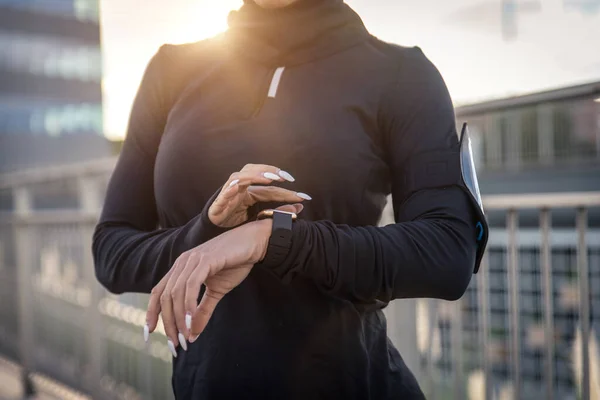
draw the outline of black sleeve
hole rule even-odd
[[[389,301],[396,298],[427,297],[455,300],[462,296],[470,281],[475,261],[476,245],[475,216],[468,195],[458,187],[434,188],[419,190],[408,196],[403,193],[404,169],[409,158],[425,152],[456,148],[458,144],[453,106],[445,84],[437,70],[418,48],[408,49],[396,84],[387,91],[380,107],[379,123],[384,142],[389,150],[389,165],[392,172],[392,194],[396,223],[383,227],[352,227],[324,221],[297,221],[293,228],[291,249],[284,263],[269,268],[283,280],[289,282],[296,274],[312,278],[321,289],[335,296],[357,302]]]
[[[115,169],[110,181],[101,217],[94,234],[92,248],[97,279],[112,293],[135,292],[148,293],[168,271],[180,254],[222,233],[224,229],[215,226],[209,221],[207,205],[202,213],[180,228],[158,229],[158,219],[154,193],[153,175],[156,155],[169,110],[167,87],[172,87],[166,66],[171,63],[170,46],[163,46],[149,63],[134,101],[125,141]],[[211,204],[217,193],[207,204]]]

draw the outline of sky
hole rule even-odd
[[[600,0],[516,0],[510,1],[492,0],[345,0],[358,13],[371,33],[383,40],[407,46],[418,45],[441,71],[456,105],[600,80]],[[120,138],[124,136],[132,101],[147,63],[162,44],[194,42],[214,35],[227,28],[226,20],[228,12],[242,5],[242,0],[101,0],[101,11],[104,78],[103,82],[105,134],[110,138]]]

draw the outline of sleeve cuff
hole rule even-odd
[[[208,201],[202,211],[196,224],[197,233],[196,235],[197,241],[196,245],[199,245],[212,239],[227,231],[232,228],[226,228],[220,227],[214,224],[210,219],[208,215],[208,212],[212,204],[218,196],[221,190],[221,186],[213,195]]]

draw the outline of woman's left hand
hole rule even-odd
[[[176,261],[171,269],[157,285],[152,289],[148,307],[144,336],[148,341],[148,335],[157,327],[159,312],[162,317],[165,332],[168,338],[168,345],[174,357],[178,356],[175,350],[179,344],[187,351],[186,338],[191,344],[202,333],[220,300],[246,278],[254,265],[264,258],[271,232],[272,221],[268,220],[251,222],[226,232],[182,254]],[[289,205],[278,208],[286,211],[299,212],[302,205]],[[197,300],[202,284],[207,287],[199,304]]]

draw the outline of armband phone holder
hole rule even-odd
[[[467,124],[465,123],[462,127],[459,139],[458,147],[436,151],[415,154],[407,163],[404,176],[403,189],[399,194],[401,198],[408,199],[410,195],[420,190],[455,186],[459,187],[469,195],[476,217],[474,224],[476,230],[477,252],[473,273],[477,273],[488,242],[488,225],[485,215],[477,178]]]

